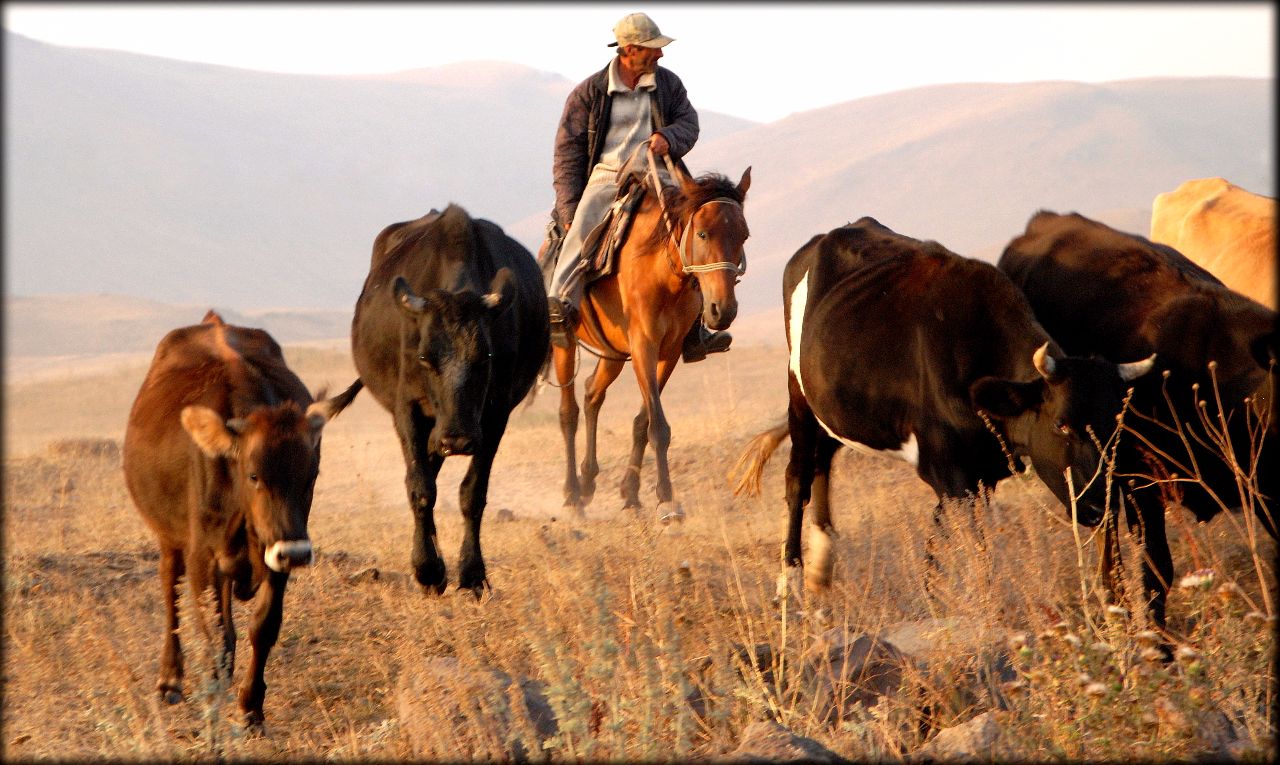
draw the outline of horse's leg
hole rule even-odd
[[[586,381],[584,393],[584,402],[586,418],[585,441],[585,453],[581,468],[581,492],[584,503],[589,503],[594,495],[599,468],[597,454],[597,430],[599,413],[606,397],[606,390],[620,374],[624,365],[625,361],[601,358],[590,378]]]
[[[639,478],[644,452],[649,442],[654,444],[657,475],[656,489],[660,512],[673,510],[671,485],[667,456],[670,439],[670,428],[661,404],[661,391],[674,368],[675,359],[668,362],[657,358],[657,350],[651,343],[632,341],[632,361],[643,402],[642,408],[633,422],[633,441],[626,474],[623,479],[622,488],[625,509],[640,507],[639,494]]]
[[[632,433],[632,447],[629,455],[627,468],[620,485],[620,492],[624,500],[624,509],[638,509],[642,506],[639,497],[640,475],[640,468],[648,439],[648,429],[649,419],[646,406],[642,403],[641,408],[633,420]]]
[[[551,352],[553,364],[561,395],[561,402],[559,412],[561,429],[566,451],[566,475],[564,485],[564,501],[563,508],[576,516],[582,516],[584,503],[576,469],[576,452],[575,445],[579,414],[579,407],[576,400],[576,388],[574,378],[575,348],[568,349],[553,347]]]

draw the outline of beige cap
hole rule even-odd
[[[613,31],[617,42],[609,43],[607,47],[634,45],[650,48],[662,48],[674,39],[661,34],[657,25],[650,17],[643,13],[638,12],[627,15],[614,26]]]

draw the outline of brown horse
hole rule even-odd
[[[661,197],[650,187],[636,208],[628,234],[618,249],[614,272],[589,284],[582,299],[576,335],[578,342],[601,358],[585,385],[586,441],[580,481],[575,468],[575,443],[579,413],[574,384],[576,349],[552,346],[552,361],[561,391],[560,419],[567,452],[565,507],[580,517],[593,496],[598,469],[596,445],[598,415],[608,387],[618,377],[626,361],[631,359],[644,404],[633,422],[633,438],[628,467],[620,487],[625,509],[639,509],[640,464],[647,445],[651,440],[656,454],[658,514],[664,520],[683,518],[683,510],[674,502],[667,458],[671,432],[659,396],[681,356],[682,342],[701,310],[703,322],[713,330],[727,329],[737,314],[735,286],[747,264],[743,245],[749,234],[742,206],[750,183],[750,167],[737,184],[714,172],[694,178],[677,166],[668,165],[679,186],[664,186]],[[651,160],[651,182],[658,176]]]

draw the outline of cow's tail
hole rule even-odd
[[[761,489],[761,480],[766,464],[781,442],[789,436],[789,424],[784,421],[779,424],[758,434],[750,441],[730,473],[729,478],[731,482],[737,480],[733,493],[737,496],[745,493],[749,496],[759,496]]]
[[[345,409],[354,399],[363,387],[363,381],[358,377],[346,390],[329,400],[330,412],[330,417],[335,417]]]

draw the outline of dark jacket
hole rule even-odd
[[[587,183],[591,171],[600,159],[609,126],[609,117],[612,98],[608,93],[608,65],[576,86],[567,99],[555,140],[553,168],[553,185],[556,195],[554,215],[563,231],[567,231]],[[654,126],[668,141],[672,158],[678,160],[692,148],[699,135],[698,116],[680,79],[668,69],[658,67],[655,73],[656,85],[654,92],[652,115]]]

